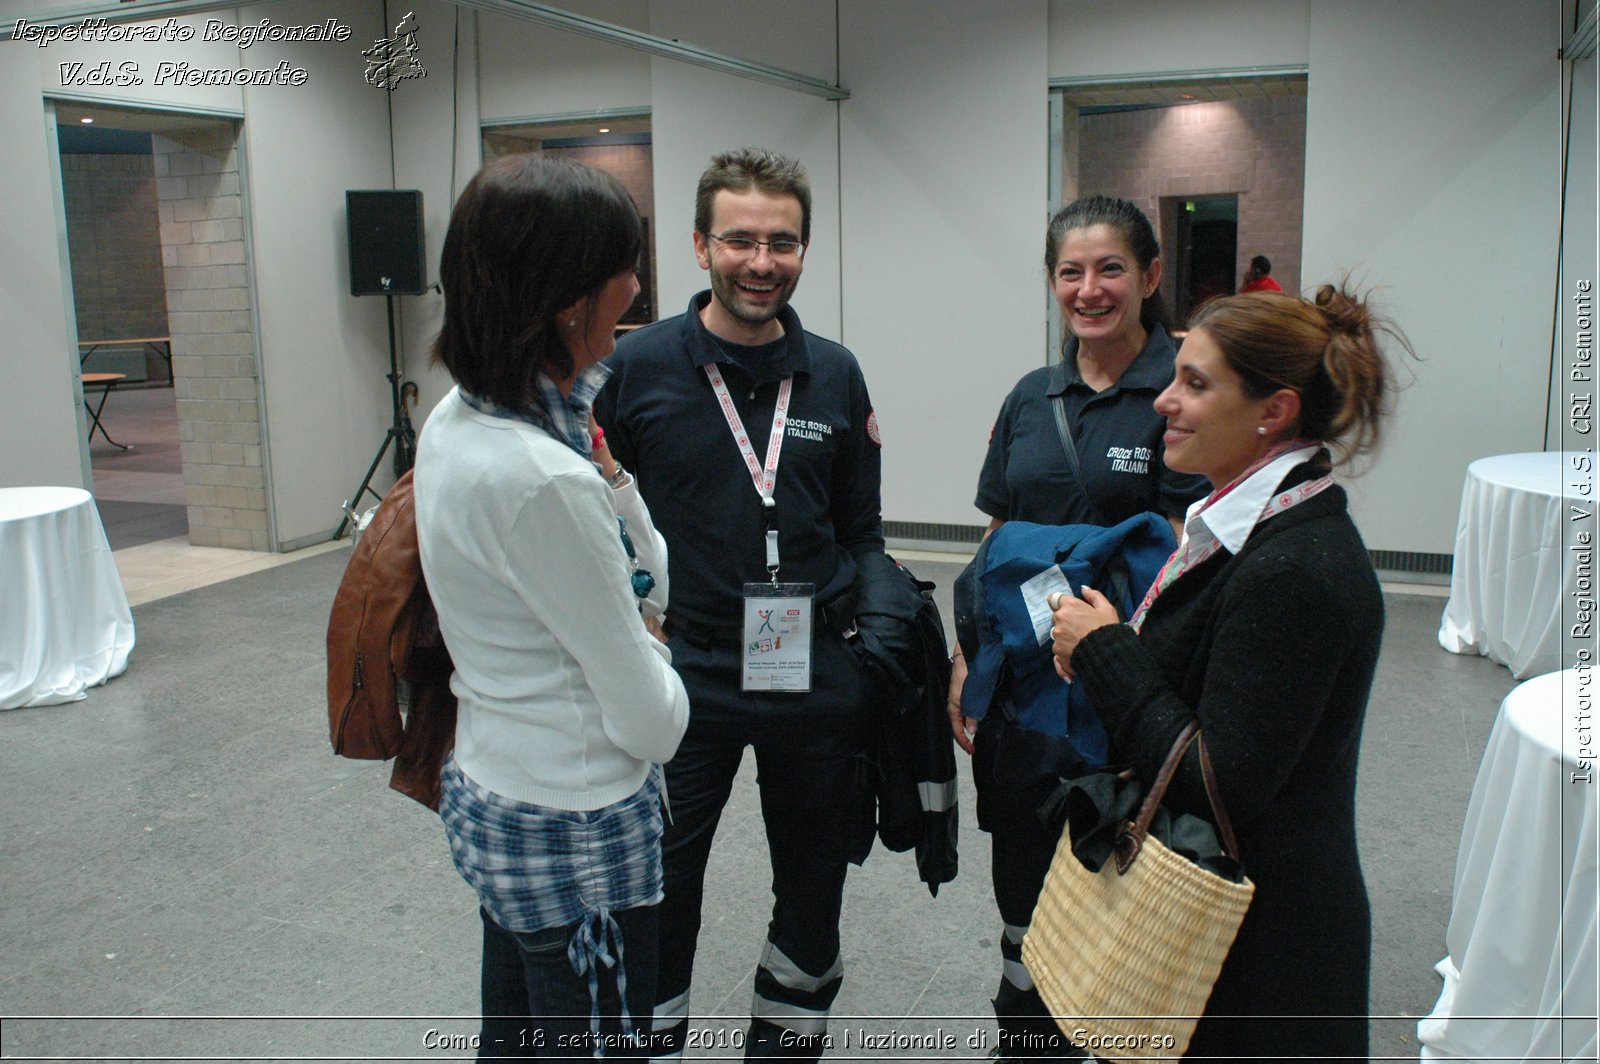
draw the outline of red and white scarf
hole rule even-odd
[[[1334,483],[1330,474],[1277,492],[1278,486],[1291,469],[1314,456],[1322,446],[1318,442],[1296,439],[1275,445],[1226,485],[1191,506],[1187,512],[1182,540],[1162,569],[1128,624],[1138,632],[1154,600],[1185,572],[1201,564],[1226,545],[1235,553],[1260,523],[1322,492]]]

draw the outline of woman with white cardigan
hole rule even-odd
[[[654,993],[662,811],[657,764],[671,758],[687,725],[688,701],[655,621],[667,602],[666,548],[628,474],[616,466],[589,416],[591,401],[605,379],[616,323],[636,295],[641,226],[633,202],[615,179],[581,164],[526,154],[492,161],[467,186],[453,212],[440,264],[446,311],[434,354],[457,384],[430,414],[419,441],[415,478],[417,528],[424,573],[455,668],[450,684],[460,703],[454,752],[442,771],[441,813],[457,868],[479,895],[484,933],[480,1056],[573,1059],[648,1057],[648,1031]]]

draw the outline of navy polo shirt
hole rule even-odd
[[[979,482],[975,506],[992,517],[1053,525],[1085,523],[1112,525],[1145,511],[1180,517],[1191,503],[1212,489],[1205,477],[1171,472],[1162,461],[1165,419],[1153,409],[1154,400],[1173,378],[1176,350],[1164,327],[1155,327],[1140,353],[1114,385],[1098,393],[1082,380],[1077,367],[1077,337],[1070,337],[1061,362],[1026,374],[1004,401],[994,427]],[[1058,394],[1065,399],[1082,475],[1093,505],[1070,469],[1056,426],[1053,402]]]
[[[774,495],[781,557],[780,580],[814,583],[821,603],[849,588],[857,571],[851,552],[883,550],[881,511],[881,447],[869,437],[870,400],[858,362],[846,348],[804,331],[794,310],[786,307],[779,317],[785,334],[779,343],[749,348],[720,341],[704,327],[699,313],[711,296],[708,290],[693,297],[685,314],[634,331],[620,340],[610,362],[613,372],[593,409],[616,459],[633,473],[656,526],[668,543],[670,562],[670,613],[699,624],[729,626],[741,623],[743,584],[768,580],[762,501],[701,365],[717,362],[759,462],[764,462],[780,380],[794,378]]]

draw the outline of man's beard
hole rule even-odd
[[[743,277],[743,273],[725,274],[713,267],[710,271],[713,295],[731,317],[748,325],[755,326],[764,325],[779,316],[790,300],[797,278],[776,273],[767,281],[758,281],[754,278]],[[775,287],[775,296],[771,301],[752,306],[746,295],[738,286],[736,277],[755,283],[772,283]]]

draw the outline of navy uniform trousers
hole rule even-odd
[[[654,1040],[656,1060],[680,1057],[690,1019],[690,986],[699,931],[705,872],[713,837],[746,747],[753,747],[772,873],[773,911],[756,978],[745,1056],[817,1060],[830,1009],[842,982],[839,922],[847,864],[862,830],[871,831],[872,797],[865,757],[869,732],[868,682],[856,654],[838,634],[816,631],[811,692],[800,694],[740,692],[740,645],[731,639],[697,641],[684,631],[671,634],[672,660],[688,691],[692,709],[687,734],[665,771],[669,812],[663,843],[664,899],[660,909],[660,958]]]
[[[1093,771],[1066,742],[1020,728],[997,710],[979,724],[973,770],[978,792],[978,824],[992,839],[992,884],[1003,924],[1001,943],[1002,975],[993,1003],[999,1030],[999,1053],[1002,1060],[1078,1060],[1087,1056],[1063,1035],[1040,996],[1022,959],[1022,945],[1060,836],[1047,831],[1036,812],[1062,778],[1072,778]]]

